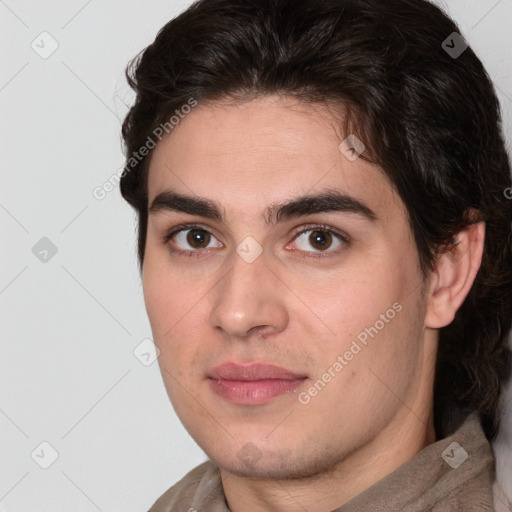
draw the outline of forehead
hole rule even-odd
[[[220,205],[226,216],[263,216],[270,206],[299,196],[314,195],[326,190],[335,190],[370,206],[384,222],[405,217],[405,208],[385,174],[378,166],[360,158],[348,158],[346,153],[338,148],[348,134],[342,134],[339,128],[340,119],[332,114],[324,105],[303,103],[289,98],[267,96],[242,103],[199,104],[153,151],[149,168],[148,185],[149,205],[157,195],[169,189],[184,195],[210,199]]]

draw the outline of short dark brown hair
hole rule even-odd
[[[124,120],[122,132],[128,166],[121,180],[121,194],[136,210],[139,218],[138,241],[139,265],[143,266],[148,215],[147,178],[151,153],[134,161],[133,156],[174,113],[192,100],[202,102],[230,99],[242,101],[261,95],[282,94],[308,102],[329,102],[339,106],[348,121],[344,131],[356,134],[366,145],[365,157],[380,165],[405,203],[424,278],[435,268],[436,257],[452,243],[457,232],[471,224],[483,220],[487,224],[483,260],[473,286],[452,323],[440,330],[434,396],[435,425],[438,438],[451,434],[469,412],[479,411],[487,438],[494,439],[499,423],[501,389],[510,372],[510,355],[506,343],[512,320],[512,248],[511,237],[512,203],[504,194],[511,185],[510,164],[503,140],[499,105],[491,80],[470,46],[457,56],[447,51],[443,41],[454,47],[453,33],[461,34],[456,24],[436,6],[426,0],[199,0],[160,30],[156,39],[129,64],[126,75],[137,99]]]

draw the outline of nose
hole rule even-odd
[[[222,331],[227,338],[246,338],[252,336],[260,336],[264,337],[283,331],[289,322],[289,317],[285,302],[286,287],[279,285],[280,281],[276,277],[276,271],[271,269],[263,253],[250,264],[237,254],[233,253],[231,268],[212,291],[213,302],[209,317],[210,325],[214,328]]]

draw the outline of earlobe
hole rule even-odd
[[[454,237],[454,242],[447,251],[439,254],[437,264],[432,276],[425,319],[425,326],[431,328],[441,328],[452,323],[456,313],[466,298],[473,284],[481,264],[484,247],[485,233],[485,221],[470,225]]]

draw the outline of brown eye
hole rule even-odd
[[[332,243],[332,237],[329,232],[314,230],[309,237],[310,242],[313,247],[319,250],[327,250]]]
[[[186,229],[182,229],[171,232],[165,237],[165,244],[172,242],[171,246],[178,247],[177,252],[195,252],[200,253],[203,249],[218,248],[223,246],[209,231],[200,227],[193,227]]]
[[[339,234],[327,229],[312,228],[312,229],[305,230],[298,234],[295,239],[295,243],[300,250],[307,252],[334,252],[333,250],[346,243],[346,239]]]
[[[206,248],[210,242],[211,236],[207,231],[199,229],[193,229],[188,231],[186,238],[187,243],[193,248],[199,249]]]

